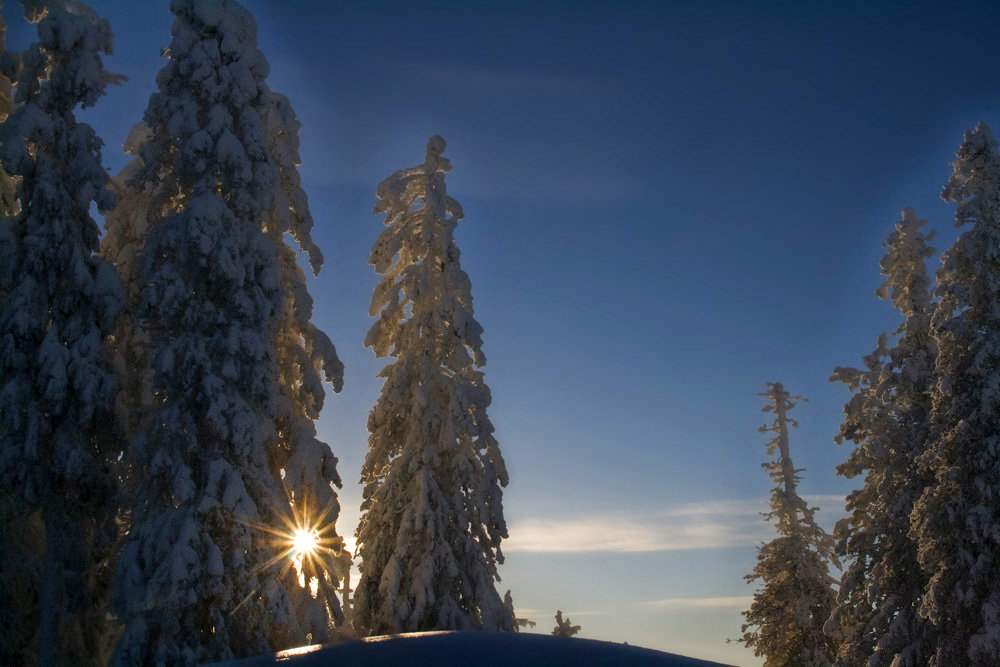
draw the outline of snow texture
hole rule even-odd
[[[931,481],[925,467],[918,463],[928,440],[937,345],[930,332],[930,320],[933,309],[925,260],[935,252],[926,243],[934,234],[924,235],[920,230],[927,220],[919,220],[913,208],[906,208],[884,245],[888,250],[880,265],[886,280],[876,293],[881,299],[890,299],[905,320],[895,333],[896,341],[891,348],[885,333],[879,336],[876,349],[864,359],[866,369],[836,368],[831,379],[845,383],[854,394],[844,409],[845,418],[836,442],[851,441],[856,445],[846,462],[838,467],[838,473],[849,478],[864,476],[864,485],[846,498],[850,516],[837,524],[837,552],[847,561],[835,609],[826,631],[837,640],[839,664],[849,667],[927,665],[930,650],[927,625],[918,612],[927,579],[918,564],[916,543],[909,537],[911,512],[918,498]]]
[[[232,0],[173,0],[172,41],[143,121],[129,137],[126,148],[137,157],[116,180],[123,206],[109,219],[104,253],[119,265],[133,304],[133,318],[124,325],[115,347],[119,365],[130,373],[131,391],[118,401],[133,436],[127,453],[134,520],[116,570],[113,609],[125,626],[112,665],[192,664],[254,654],[324,638],[330,620],[341,620],[334,575],[326,571],[306,572],[303,587],[283,554],[288,545],[272,533],[287,530],[296,510],[325,508],[323,537],[335,542],[337,464],[328,447],[316,439],[314,425],[324,397],[322,377],[340,388],[343,368],[329,339],[311,324],[311,301],[287,233],[318,270],[323,260],[310,235],[312,221],[297,172],[298,123],[288,101],[265,86],[269,66],[256,45],[256,25],[250,13]],[[314,597],[308,579],[318,584]]]
[[[504,562],[499,542],[508,535],[502,512],[501,487],[507,484],[507,472],[486,411],[492,397],[483,379],[482,328],[473,316],[470,279],[460,267],[453,231],[464,215],[458,202],[447,195],[444,178],[451,165],[442,155],[445,141],[436,135],[429,140],[424,164],[392,174],[378,186],[375,213],[386,213],[385,229],[373,245],[370,262],[383,277],[373,293],[370,314],[377,317],[364,342],[380,357],[394,358],[378,375],[384,380],[379,400],[369,416],[369,451],[362,469],[363,494],[362,517],[357,532],[362,572],[354,604],[357,624],[367,634],[408,631],[481,629],[513,631],[514,619],[495,589],[498,563]]]
[[[769,456],[779,452],[778,458],[762,464],[776,484],[772,492],[768,520],[774,519],[779,536],[759,548],[755,568],[745,579],[749,582],[760,580],[761,584],[745,617],[741,641],[759,656],[765,656],[765,667],[830,667],[836,651],[833,642],[822,631],[835,600],[834,579],[828,574],[829,563],[835,563],[830,539],[814,520],[815,508],[810,508],[797,493],[798,473],[790,458],[788,428],[798,423],[786,414],[803,398],[786,393],[781,383],[768,383],[768,391],[760,395],[770,400],[762,411],[775,414],[775,421],[759,430],[776,436],[766,445]]]
[[[96,255],[99,231],[90,214],[91,203],[106,209],[112,202],[100,156],[101,143],[90,127],[75,120],[75,109],[94,105],[114,77],[103,70],[102,55],[111,53],[112,35],[109,24],[80,2],[24,2],[26,19],[37,24],[38,41],[21,53],[4,52],[1,59],[0,105],[5,119],[0,128],[0,291],[0,502],[2,579],[0,593],[0,664],[105,664],[110,630],[105,613],[110,573],[109,558],[118,540],[115,463],[121,448],[111,404],[118,387],[104,343],[125,303],[125,294],[112,266]]]

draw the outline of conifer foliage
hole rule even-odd
[[[828,564],[834,560],[830,537],[814,522],[815,508],[810,508],[797,492],[798,473],[790,457],[788,427],[798,423],[786,414],[803,398],[789,395],[781,383],[768,383],[768,391],[760,395],[770,400],[762,411],[776,414],[773,423],[759,430],[776,436],[766,445],[769,456],[779,451],[777,459],[762,464],[776,484],[772,492],[768,520],[774,519],[779,536],[759,548],[755,567],[745,580],[762,582],[748,611],[743,612],[746,620],[741,641],[759,656],[765,656],[765,667],[825,667],[833,664],[834,644],[822,631],[835,600],[834,579],[829,575]]]
[[[335,581],[326,570],[306,573],[303,588],[292,574],[269,530],[287,531],[303,506],[325,510],[321,537],[336,544],[336,460],[311,425],[323,403],[322,376],[340,388],[343,368],[329,339],[309,322],[312,304],[285,234],[290,234],[318,270],[323,260],[310,237],[312,222],[297,176],[298,125],[288,101],[267,88],[268,64],[256,45],[256,25],[250,13],[233,0],[173,0],[172,41],[142,126],[132,135],[129,146],[138,155],[123,178],[127,208],[110,220],[106,253],[121,262],[133,300],[133,318],[119,354],[150,369],[134,385],[149,395],[124,402],[126,410],[141,409],[129,422],[135,433],[128,450],[134,520],[116,572],[114,609],[125,625],[114,665],[193,664],[254,654],[323,639],[330,619],[341,620]]]
[[[832,379],[845,383],[854,394],[844,409],[845,417],[836,442],[851,441],[856,444],[847,461],[838,467],[838,473],[849,478],[864,475],[864,485],[846,498],[850,516],[837,525],[838,553],[848,561],[842,577],[837,605],[827,629],[837,640],[840,665],[863,667],[894,664],[905,665],[927,664],[928,654],[926,627],[918,612],[927,578],[918,564],[916,543],[909,537],[911,510],[930,480],[919,460],[928,441],[936,346],[929,329],[933,307],[925,261],[935,250],[926,244],[933,235],[920,232],[927,220],[919,220],[913,208],[907,208],[884,244],[888,251],[880,264],[886,280],[876,293],[880,298],[889,299],[905,319],[894,335],[898,336],[892,348],[883,333],[874,352],[865,358],[865,369],[836,368]]]
[[[444,178],[451,165],[442,155],[445,141],[436,135],[429,140],[424,164],[395,173],[378,185],[376,213],[386,213],[385,228],[373,246],[370,262],[383,277],[373,295],[370,314],[378,317],[365,340],[379,358],[390,354],[394,360],[382,370],[382,393],[369,418],[369,451],[362,470],[363,514],[358,530],[361,578],[354,603],[358,625],[370,634],[406,631],[479,629],[513,631],[514,619],[495,589],[498,563],[503,563],[500,541],[507,535],[501,504],[501,487],[507,484],[507,473],[486,410],[492,398],[483,378],[482,328],[473,316],[470,279],[461,268],[453,231],[464,215],[458,202],[447,195]]]
[[[4,75],[16,85],[12,109],[0,128],[0,161],[13,180],[3,177],[3,217],[0,221],[0,470],[3,560],[11,558],[19,571],[11,573],[4,561],[4,585],[0,600],[3,629],[0,663],[100,664],[107,654],[106,604],[110,573],[108,560],[117,539],[117,497],[112,462],[120,451],[111,404],[118,386],[102,344],[124,306],[124,292],[112,266],[96,255],[99,231],[89,212],[92,202],[105,209],[112,202],[100,156],[101,143],[89,126],[75,120],[75,109],[93,106],[115,78],[103,70],[102,55],[111,53],[112,35],[109,23],[80,2],[24,2],[26,19],[37,24],[38,41],[22,53],[4,53]]]
[[[939,301],[931,326],[938,345],[933,408],[932,434],[921,460],[933,478],[913,510],[912,530],[918,545],[920,563],[929,579],[919,612],[933,627],[932,653],[927,664],[937,667],[970,664],[989,666],[1000,665],[1000,579],[996,565],[1000,560],[1000,324],[1000,182],[1000,156],[992,131],[983,123],[965,134],[951,178],[942,193],[943,200],[957,202],[955,217],[957,226],[971,225],[943,255],[935,293]]]

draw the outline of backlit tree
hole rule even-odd
[[[835,601],[834,580],[828,572],[829,563],[833,562],[831,538],[814,522],[815,508],[810,508],[797,492],[798,473],[790,457],[788,427],[798,423],[786,414],[802,399],[785,391],[781,383],[768,383],[768,391],[762,394],[770,402],[762,411],[776,414],[773,423],[759,430],[776,436],[766,445],[769,456],[779,452],[776,459],[762,464],[776,484],[772,491],[768,520],[774,520],[779,536],[758,548],[757,562],[752,573],[745,577],[748,582],[761,581],[749,610],[743,612],[747,622],[743,626],[742,642],[765,660],[765,667],[826,667],[832,664],[835,653],[834,643],[822,631]]]
[[[124,206],[109,221],[105,253],[119,262],[133,301],[133,316],[120,339],[119,353],[138,393],[121,401],[135,435],[128,449],[129,488],[134,492],[132,526],[116,572],[115,609],[125,626],[114,665],[192,664],[258,653],[324,638],[329,621],[341,619],[334,574],[319,566],[303,573],[304,586],[292,570],[291,531],[317,532],[323,546],[337,547],[336,460],[325,444],[317,441],[313,423],[322,405],[324,377],[339,390],[343,369],[328,338],[310,323],[311,302],[287,236],[308,255],[316,271],[323,261],[310,236],[312,221],[297,175],[298,122],[287,100],[266,87],[268,64],[256,45],[256,25],[250,13],[233,0],[173,0],[172,41],[144,120],[127,144],[136,158],[119,179]]]
[[[470,279],[461,268],[453,231],[464,215],[459,204],[446,193],[444,176],[451,164],[441,156],[446,143],[439,137],[430,138],[424,164],[394,173],[379,185],[376,213],[385,213],[386,228],[375,242],[369,261],[383,277],[373,295],[370,314],[378,317],[364,341],[378,356],[394,358],[379,374],[384,380],[379,400],[369,416],[369,451],[362,470],[363,494],[362,517],[357,533],[362,570],[354,607],[357,624],[370,634],[432,630],[486,629],[512,631],[515,621],[495,589],[498,563],[504,562],[499,542],[507,535],[501,501],[501,487],[507,484],[507,473],[486,410],[492,398],[483,378],[482,328],[473,316]]]

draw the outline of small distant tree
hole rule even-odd
[[[582,627],[578,625],[572,625],[571,621],[568,617],[563,621],[561,610],[557,610],[555,617],[556,625],[552,631],[552,635],[562,637],[571,637],[577,634]]]
[[[113,203],[100,157],[101,141],[88,125],[76,121],[75,110],[93,106],[116,78],[103,70],[102,55],[112,53],[111,25],[83,3],[66,0],[23,2],[26,20],[37,24],[38,40],[22,53],[3,53],[4,84],[0,88],[5,119],[0,128],[0,209],[0,390],[0,500],[2,581],[0,587],[1,663],[97,665],[106,662],[110,632],[106,611],[111,570],[109,557],[118,537],[116,481],[111,467],[121,447],[111,404],[118,386],[103,345],[124,305],[124,295],[113,266],[96,255],[99,230],[89,211],[93,204],[104,210]],[[16,85],[12,100],[8,81]]]
[[[499,543],[508,535],[502,511],[501,487],[507,484],[507,472],[486,411],[492,397],[483,379],[482,328],[473,315],[470,279],[461,268],[453,231],[463,214],[460,204],[446,194],[444,176],[451,164],[441,156],[446,143],[439,137],[429,139],[424,164],[395,173],[379,185],[376,213],[386,213],[385,229],[375,243],[369,261],[383,278],[374,291],[370,314],[378,317],[364,341],[380,357],[390,355],[395,359],[378,374],[384,379],[379,400],[369,416],[369,451],[362,469],[363,494],[362,517],[357,531],[361,576],[355,599],[355,620],[369,634],[438,630],[480,629],[513,631],[514,619],[496,591],[497,564],[504,562]]]
[[[935,250],[926,244],[932,236],[919,231],[927,220],[919,220],[913,208],[907,208],[884,244],[888,251],[880,264],[886,280],[876,293],[881,299],[890,299],[905,320],[896,331],[897,341],[890,348],[886,334],[880,334],[875,352],[865,358],[865,369],[837,368],[831,380],[844,382],[854,394],[843,410],[845,417],[836,441],[852,441],[855,446],[847,461],[837,468],[838,474],[849,478],[864,475],[864,485],[846,498],[850,516],[837,524],[837,553],[847,561],[835,607],[827,631],[838,643],[838,663],[847,667],[867,667],[926,664],[930,653],[926,623],[918,613],[928,578],[919,566],[916,543],[909,537],[912,508],[932,479],[919,461],[926,448],[931,422],[931,393],[935,380],[934,368],[937,346],[929,328],[933,307],[925,261]]]
[[[932,431],[921,461],[933,478],[912,511],[911,527],[918,546],[918,559],[929,581],[918,612],[931,636],[928,666],[941,667],[956,665],[1000,666],[1000,530],[1000,316],[1000,154],[992,131],[983,123],[964,135],[951,178],[941,194],[943,199],[957,203],[955,218],[957,226],[971,225],[942,256],[943,267],[937,272],[937,306],[930,326],[938,345],[936,380],[933,391]]]
[[[532,620],[525,618],[516,618],[513,601],[510,589],[505,593],[504,600],[504,604],[515,621],[514,630],[515,632],[519,632],[521,627],[536,627],[537,624]]]
[[[747,622],[742,626],[743,635],[741,641],[757,655],[765,657],[765,667],[828,667],[833,663],[835,648],[833,641],[823,633],[823,627],[835,602],[834,580],[829,573],[829,564],[834,561],[831,538],[814,522],[815,508],[810,508],[797,492],[798,473],[790,458],[788,428],[798,423],[786,414],[803,398],[787,393],[781,383],[768,383],[768,391],[760,395],[770,400],[762,411],[775,414],[774,422],[759,429],[775,436],[767,445],[768,455],[778,454],[777,459],[762,464],[776,484],[771,495],[770,511],[764,516],[774,521],[779,536],[758,549],[757,562],[753,572],[745,577],[748,582],[761,581],[749,610],[743,612]]]

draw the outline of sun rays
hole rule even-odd
[[[335,587],[340,578],[341,562],[352,558],[345,546],[344,539],[337,535],[335,525],[335,495],[322,509],[315,508],[304,494],[298,498],[286,490],[286,495],[291,514],[278,517],[278,526],[254,522],[243,522],[249,526],[267,534],[266,543],[270,557],[259,564],[255,570],[259,572],[277,566],[281,566],[276,578],[282,579],[293,569],[299,585],[315,590],[319,579],[328,578]]]

